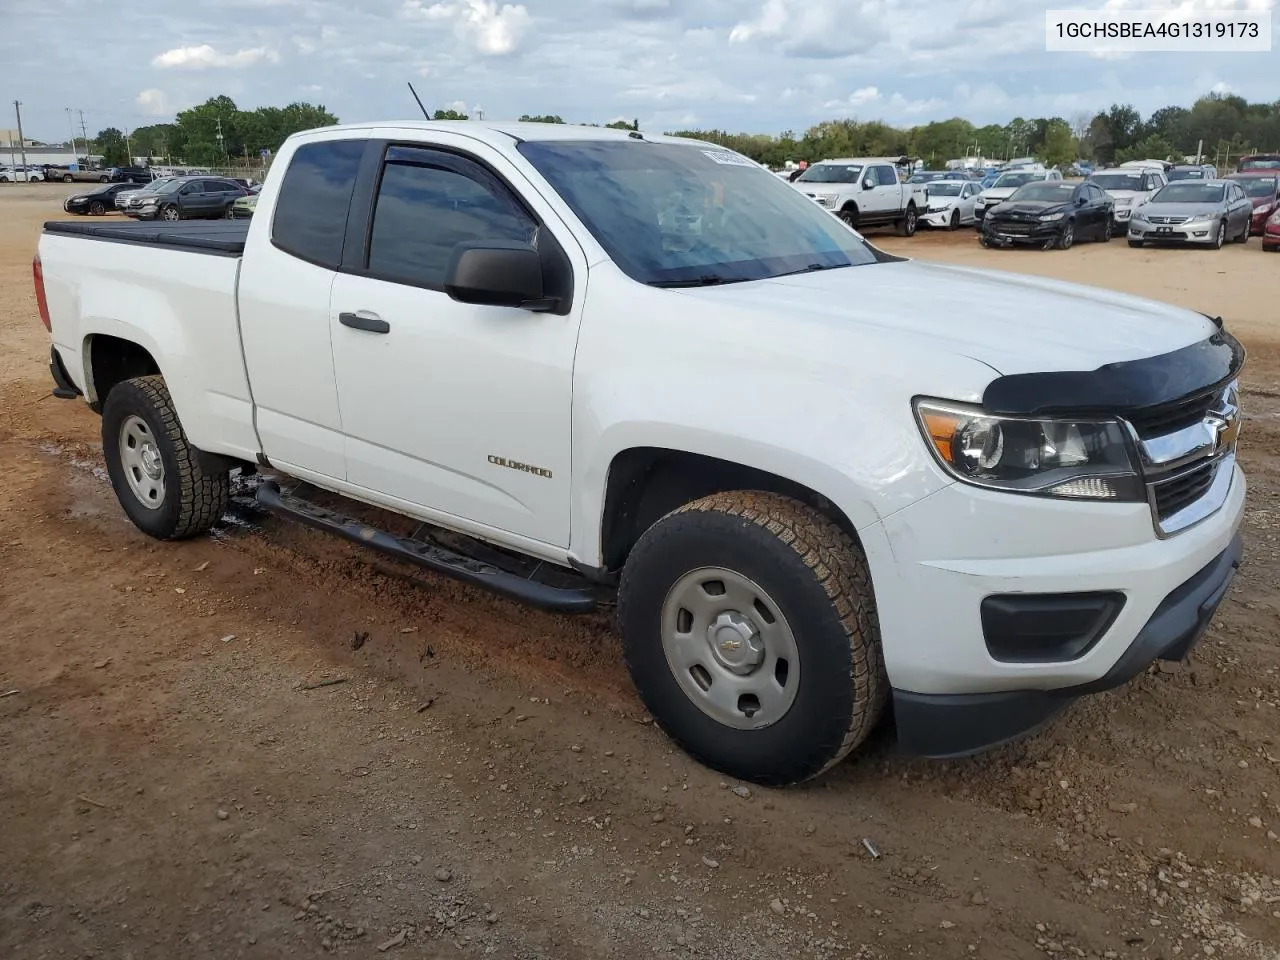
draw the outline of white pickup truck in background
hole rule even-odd
[[[100,414],[107,471],[124,510],[140,529],[161,540],[199,535],[217,523],[228,503],[230,474],[262,471],[257,497],[269,508],[393,556],[552,610],[585,611],[616,597],[625,658],[644,702],[664,729],[697,759],[737,777],[779,785],[817,775],[863,742],[889,701],[902,748],[926,756],[959,756],[1025,734],[1080,695],[1120,685],[1159,658],[1183,658],[1201,634],[1238,565],[1245,481],[1234,459],[1242,349],[1215,319],[1181,308],[1055,281],[910,261],[883,253],[797,191],[743,157],[707,143],[594,128],[475,122],[341,125],[290,137],[275,159],[252,220],[169,224],[47,223],[34,265],[37,305],[51,333],[55,395],[84,398]],[[429,525],[412,537],[352,519],[353,500]]]
[[[915,234],[918,224],[928,205],[927,185],[905,182],[897,170],[907,164],[907,158],[851,158],[822,161],[811,165],[793,182],[793,187],[832,212],[854,229],[893,225],[901,235],[910,236]]]

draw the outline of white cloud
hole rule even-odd
[[[156,117],[173,116],[175,110],[168,96],[161,90],[154,88],[148,88],[140,92],[135,99],[135,103],[147,116]]]
[[[835,99],[826,101],[823,106],[828,109],[842,111],[852,111],[873,103],[880,99],[879,89],[875,86],[866,86],[857,89],[843,99]]]
[[[228,54],[219,53],[214,47],[208,44],[194,46],[179,47],[168,50],[153,58],[152,65],[158,68],[198,69],[215,68],[239,68],[249,66],[262,61],[278,62],[279,58],[278,54],[264,46],[244,49]]]
[[[738,22],[729,33],[730,43],[746,43],[754,41],[773,41],[784,55],[811,58],[837,58],[867,52],[887,35],[883,26],[885,16],[891,14],[883,0],[864,0],[857,4],[819,0],[765,0],[756,19]]]
[[[509,55],[519,48],[531,25],[531,19],[525,5],[505,3],[500,8],[496,0],[456,0],[425,5],[423,0],[405,0],[401,11],[406,18],[437,22],[452,23],[456,36],[472,45],[476,51],[489,56]]]
[[[1211,88],[1211,92],[1220,95],[1226,95],[1234,92],[1231,85],[1223,81],[1217,81]]]

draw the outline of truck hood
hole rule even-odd
[[[1019,188],[1015,187],[1006,187],[1004,188],[988,188],[982,192],[981,197],[987,201],[996,200],[1002,200],[1006,199],[1014,193]]]
[[[821,325],[824,336],[814,340],[828,344],[832,327],[847,329],[850,354],[858,352],[860,331],[872,332],[877,338],[920,338],[922,351],[941,350],[976,359],[1003,375],[1068,370],[1091,371],[1106,364],[1164,354],[1208,338],[1217,328],[1207,317],[1192,311],[1107,290],[1030,276],[916,261],[906,261],[829,270],[759,281],[678,291],[712,305],[769,313],[785,326],[782,336],[804,337],[806,324]]]

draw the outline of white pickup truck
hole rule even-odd
[[[854,229],[882,226],[894,226],[901,235],[910,236],[915,234],[920,218],[928,207],[927,185],[904,182],[897,169],[906,165],[908,158],[850,158],[824,161],[810,165],[793,183],[793,187],[832,212]]]
[[[224,514],[232,471],[264,473],[256,495],[267,507],[397,557],[553,610],[584,611],[616,598],[625,657],[643,701],[664,729],[697,759],[740,778],[781,785],[819,774],[861,743],[890,702],[901,747],[923,756],[961,756],[1024,734],[1080,695],[1122,684],[1159,658],[1183,658],[1204,630],[1238,563],[1245,481],[1235,462],[1241,346],[1209,316],[1109,291],[891,257],[750,160],[706,143],[593,128],[475,122],[342,125],[290,137],[272,167],[252,220],[177,224],[47,223],[34,265],[38,308],[51,333],[55,395],[84,398],[100,416],[109,477],[128,517],[153,538],[177,539],[207,532]],[[340,508],[352,500],[389,509],[429,532],[410,536],[358,522]]]

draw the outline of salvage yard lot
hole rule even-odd
[[[49,398],[47,336],[37,321],[29,266],[42,220],[58,216],[71,187],[10,185],[0,191],[0,626],[0,957],[236,957],[587,958],[972,957],[1274,958],[1280,939],[1280,554],[1276,545],[1280,498],[1280,256],[1263,254],[1258,241],[1217,251],[1129,249],[1122,241],[1053,252],[982,250],[972,231],[870,237],[894,253],[1096,284],[1222,315],[1249,350],[1241,459],[1250,479],[1245,568],[1189,664],[1165,664],[1126,687],[1079,704],[1039,735],[977,759],[938,764],[897,758],[887,732],[817,783],[787,790],[745,789],[698,766],[654,730],[633,694],[608,615],[573,620],[529,611],[451,582],[404,570],[336,541],[261,515],[241,498],[213,536],[175,546],[151,543],[127,523],[103,477],[95,416],[82,405]]]

